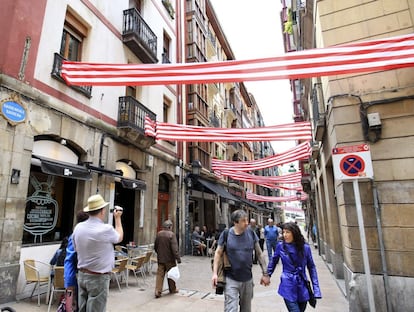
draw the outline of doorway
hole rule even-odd
[[[128,244],[134,240],[134,223],[135,217],[134,219],[135,213],[135,196],[136,192],[132,189],[124,188],[120,182],[115,182],[115,194],[114,205],[118,205],[124,208],[123,213],[121,218],[124,232],[124,236],[123,240],[120,244],[124,245]]]

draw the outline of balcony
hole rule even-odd
[[[325,112],[321,112],[320,106],[323,105],[323,100],[321,91],[320,84],[315,84],[313,89],[312,90],[311,101],[313,113],[313,121],[312,119],[313,126],[313,130],[314,140],[317,141],[322,141],[326,130],[325,117]]]
[[[130,96],[124,96],[119,98],[118,115],[118,121],[117,126],[120,131],[120,136],[124,137],[133,144],[140,147],[147,148],[154,144],[155,140],[154,138],[145,136],[145,116],[148,115],[152,120],[156,120],[156,115],[146,107],[134,98]]]
[[[123,11],[123,31],[122,35],[123,43],[144,63],[158,63],[157,54],[157,38],[155,34],[147,24],[135,8],[131,8]]]
[[[63,78],[61,75],[61,71],[63,60],[67,60],[59,54],[58,53],[54,53],[54,61],[51,76],[57,80],[62,82],[66,84],[65,80]],[[69,87],[78,92],[82,94],[88,98],[92,98],[91,97],[92,86],[77,86],[71,85]]]

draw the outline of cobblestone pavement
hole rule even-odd
[[[223,311],[223,295],[215,295],[215,291],[211,286],[211,258],[206,257],[184,256],[179,267],[181,275],[178,285],[180,292],[172,295],[165,291],[160,299],[154,299],[155,274],[151,274],[148,278],[145,286],[141,277],[138,286],[133,275],[129,275],[129,288],[125,284],[121,284],[122,290],[119,290],[114,279],[111,283],[107,307],[107,312],[132,311],[143,311],[147,312],[158,311],[183,312],[188,311],[206,312]],[[347,301],[327,267],[315,250],[314,259],[317,266],[319,278],[323,299],[318,300],[316,310],[322,312],[349,312],[349,306]],[[252,311],[262,312],[260,311],[287,312],[282,298],[277,293],[281,267],[279,264],[271,280],[271,285],[267,287],[261,286],[259,282],[261,274],[260,265],[254,265],[253,269],[255,285]],[[45,303],[45,295],[43,295],[41,306],[37,307],[37,298],[27,299],[0,305],[0,307],[11,306],[18,312],[47,311],[48,307]],[[57,301],[52,306],[51,311],[56,311]],[[156,265],[154,265],[152,271],[156,271]],[[309,312],[314,308],[308,307]]]

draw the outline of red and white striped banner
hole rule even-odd
[[[312,139],[311,125],[310,122],[302,122],[273,126],[254,128],[216,128],[167,123],[155,121],[146,116],[144,129],[147,136],[152,136],[159,140],[194,142],[218,142],[273,141],[304,140],[308,141]]]
[[[217,171],[221,176],[221,171],[225,172],[246,171],[253,171],[287,164],[293,162],[297,160],[305,160],[309,159],[311,151],[310,145],[307,141],[292,148],[281,154],[266,157],[261,159],[250,161],[231,161],[221,160],[214,158],[212,160],[212,170]]]
[[[292,191],[302,191],[301,179],[302,175],[301,172],[292,173],[280,176],[260,176],[238,171],[220,171],[220,178],[223,176],[227,176],[233,179],[241,181],[247,182],[265,187],[271,189],[280,189]],[[287,186],[288,184],[292,184],[291,186]]]
[[[249,192],[247,192],[246,195],[246,199],[255,201],[266,202],[284,202],[299,201],[297,200],[303,201],[308,199],[308,195],[306,193],[302,192],[301,191],[301,196],[299,200],[296,196],[281,196],[283,197],[268,196],[260,195]]]
[[[218,62],[163,64],[108,64],[75,62],[63,61],[61,74],[68,85],[91,86],[115,86],[183,84],[191,84],[271,80],[282,79],[295,79],[386,70],[408,67],[414,66],[414,34],[347,44],[324,48],[290,52],[277,57],[247,60],[234,60]]]

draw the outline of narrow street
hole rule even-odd
[[[180,292],[174,296],[165,291],[160,299],[154,299],[155,274],[147,277],[147,286],[143,284],[142,278],[138,278],[141,284],[137,285],[133,275],[129,275],[129,285],[127,289],[125,284],[121,284],[122,291],[119,291],[115,281],[111,282],[110,294],[107,307],[107,312],[131,311],[143,311],[147,312],[164,311],[178,312],[191,311],[204,312],[223,311],[223,295],[215,295],[215,291],[211,286],[211,268],[210,264],[211,258],[206,257],[184,256],[179,266],[181,277],[178,285]],[[322,312],[345,312],[349,311],[348,303],[329,270],[314,248],[314,258],[317,268],[323,299],[318,300],[316,310]],[[277,293],[281,267],[279,264],[271,280],[271,284],[268,288],[258,284],[261,274],[260,265],[254,265],[254,279],[256,283],[252,311],[262,312],[260,311],[287,312],[282,298]],[[48,307],[45,303],[45,299],[43,295],[41,306],[37,307],[37,297],[16,302],[1,305],[1,307],[10,306],[14,308],[16,312],[47,311]],[[52,306],[51,311],[56,311],[57,303]],[[313,307],[308,307],[306,311],[312,311]],[[151,271],[156,272],[156,264]]]

